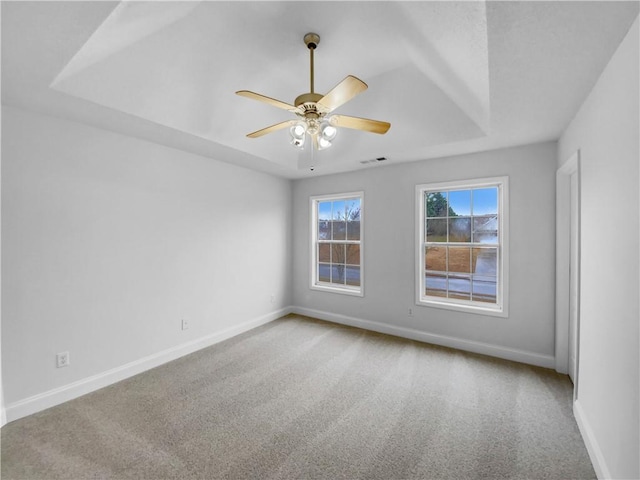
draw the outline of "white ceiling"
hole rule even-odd
[[[454,2],[2,2],[2,102],[82,122],[285,177],[294,178],[368,168],[360,162],[385,155],[389,164],[557,139],[579,107],[640,10],[637,2]],[[315,88],[324,94],[350,73],[367,82],[370,88],[335,112],[391,122],[392,127],[385,136],[341,128],[332,148],[314,154],[314,159],[289,145],[286,129],[257,139],[246,139],[245,134],[294,117],[288,112],[235,95],[235,90],[248,89],[289,103],[309,89],[309,53],[301,38],[312,30],[322,37],[315,55]],[[316,168],[312,174],[307,167],[312,162]]]

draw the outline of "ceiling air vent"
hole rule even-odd
[[[378,158],[368,160],[364,160],[359,163],[363,164],[373,164],[385,161],[388,159],[385,157],[376,157]]]

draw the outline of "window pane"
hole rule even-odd
[[[352,244],[348,244],[346,247],[346,264],[353,265],[360,265],[360,245]]]
[[[470,273],[471,269],[471,247],[449,247],[448,258],[448,271],[453,272]]]
[[[497,286],[496,277],[473,275],[473,300],[482,302],[495,303],[497,302]]]
[[[344,240],[346,237],[346,230],[345,207],[345,201],[337,201],[333,202],[332,215],[332,239],[337,240]]]
[[[456,217],[454,218],[449,218],[449,242],[471,242],[471,217]]]
[[[470,300],[471,290],[471,279],[469,275],[450,274],[448,278],[449,298],[462,299],[466,300]]]
[[[486,215],[484,216],[477,216],[473,218],[473,229],[474,227],[473,240],[476,243],[485,243],[498,244],[498,219],[497,215]]]
[[[347,239],[350,240],[360,240],[360,220],[352,220],[347,222]]]
[[[462,191],[453,191],[449,192],[449,216],[471,215],[471,190],[464,190]]]
[[[345,244],[331,244],[331,262],[335,264],[335,263],[339,263],[344,264],[345,262]]]
[[[340,221],[334,220],[332,223],[332,228],[333,240],[345,240],[346,236],[346,221]]]
[[[330,239],[331,233],[331,221],[329,220],[319,220],[318,225],[318,239],[321,240],[326,240]]]
[[[426,192],[426,217],[446,217],[448,204],[447,199],[447,192]]]
[[[344,201],[345,203],[345,209],[346,219],[350,219],[353,216],[358,216],[360,208],[360,200],[357,198],[352,198]]]
[[[330,244],[324,243],[322,243],[318,245],[318,260],[319,262],[328,263],[331,261],[330,256]]]
[[[318,202],[318,219],[321,220],[331,220],[332,216],[332,203],[331,201],[328,201],[324,202]]]
[[[325,240],[330,239],[331,235],[331,221],[332,213],[331,208],[332,202],[318,202],[318,240]]]
[[[330,265],[321,263],[318,266],[318,280],[321,282],[330,282]]]
[[[480,275],[497,276],[497,248],[473,248],[473,266],[472,273],[478,274]]]
[[[447,281],[446,274],[440,274],[429,272],[425,275],[425,294],[430,296],[445,297],[447,296]]]
[[[442,219],[432,219],[426,220],[427,227],[426,240],[428,242],[447,242],[447,218]]]
[[[446,272],[446,254],[447,252],[446,247],[432,246],[427,246],[425,254],[425,268],[426,270]]]
[[[498,214],[498,187],[490,187],[492,188],[478,189],[473,189],[473,215],[479,215]]]
[[[332,264],[331,273],[332,277],[330,282],[334,284],[345,285],[345,271],[346,269],[344,264]]]
[[[361,286],[360,273],[360,267],[354,266],[346,266],[346,284],[352,286]]]
[[[346,202],[347,237],[348,240],[360,240],[360,230],[361,208],[359,199],[354,199]]]

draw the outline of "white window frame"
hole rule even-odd
[[[310,231],[310,257],[311,261],[310,270],[310,289],[347,295],[364,297],[364,225],[364,191],[354,192],[313,196],[310,197],[310,216],[311,220]],[[318,278],[317,264],[318,222],[318,203],[326,201],[336,201],[353,199],[358,197],[360,201],[360,240],[356,241],[350,241],[346,240],[342,243],[357,243],[360,247],[360,287],[348,285],[341,286],[319,283]]]
[[[501,317],[508,317],[508,297],[509,283],[508,279],[509,267],[509,244],[508,240],[509,222],[508,202],[509,196],[508,176],[444,182],[416,185],[416,283],[416,305]],[[424,196],[425,192],[436,191],[466,190],[498,186],[498,226],[499,238],[497,274],[497,301],[496,305],[483,302],[436,297],[425,295],[425,255],[426,237],[424,232],[425,226],[425,207]]]

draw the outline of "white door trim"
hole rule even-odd
[[[578,228],[577,232],[578,238],[576,243],[580,246],[580,153],[578,149],[557,171],[556,178],[556,317],[555,352],[556,370],[561,373],[569,373],[569,341],[570,283],[571,231],[571,175],[577,172],[578,188],[576,193],[578,207],[576,212]],[[574,392],[577,392],[577,372],[576,375]],[[579,264],[574,266],[579,273]],[[579,293],[579,274],[577,287]],[[576,333],[579,339],[579,328]]]

